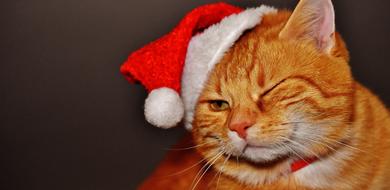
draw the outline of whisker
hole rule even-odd
[[[313,136],[317,138],[322,138],[325,142],[326,143],[334,143],[338,144],[342,147],[350,149],[354,151],[357,151],[366,154],[368,154],[376,158],[380,158],[376,155],[374,155],[366,151],[349,144],[347,144],[341,141],[342,140],[333,139],[328,137],[315,134],[313,134],[303,133],[305,134]],[[362,164],[357,162],[353,160],[349,160],[358,166],[362,166]]]
[[[333,124],[338,122],[330,121],[325,121],[313,122],[297,121],[292,121],[290,122],[286,122],[279,124],[282,125],[297,124],[308,124],[312,125],[325,124]],[[344,124],[352,124],[349,122],[341,122]]]
[[[197,173],[195,177],[194,178],[194,179],[191,184],[192,187],[194,183],[200,174],[203,170],[203,169],[207,167],[207,165],[211,163],[214,159],[219,158],[217,157],[221,155],[225,152],[221,151],[219,152],[214,156],[212,156],[212,158],[205,163],[200,169]]]
[[[201,177],[197,178],[197,180],[195,184],[194,185],[190,185],[192,186],[191,190],[195,190],[196,187],[199,183],[203,177],[212,166],[224,153],[225,152],[221,152],[212,162],[208,164],[208,166],[200,176]]]
[[[323,138],[325,140],[333,142],[351,149],[359,151],[363,153],[368,153],[368,152],[353,146],[342,142],[338,140],[329,138],[327,137],[314,134],[305,133],[303,132],[299,132],[308,135],[317,137],[318,138]],[[313,125],[318,124],[326,124],[335,123],[333,122],[311,122],[297,121],[294,121],[290,122],[286,122],[279,125],[297,124],[309,124]],[[352,122],[344,122],[342,123],[348,124],[352,124]]]
[[[355,150],[366,153],[368,152],[363,150],[348,144],[341,142],[337,140],[325,137],[325,139],[336,143],[347,147],[352,149]]]
[[[330,141],[346,147],[351,149],[359,151],[363,153],[368,153],[367,151],[360,149],[349,144],[344,143],[339,140],[333,139],[325,136],[321,136],[316,134],[312,134],[306,133],[303,132],[303,134],[314,136],[318,138],[322,138],[326,141]]]
[[[336,152],[337,150],[332,147],[329,145],[313,139],[306,137],[302,139],[306,140],[311,141],[311,142],[320,144],[330,149],[331,149],[331,150]]]
[[[263,130],[260,132],[264,133],[269,132],[284,131],[288,129],[283,128],[279,128],[281,129],[273,129]],[[276,127],[278,126],[274,126],[272,127]]]
[[[338,159],[332,155],[328,155],[328,157],[329,157],[333,160],[337,162],[342,162],[342,160]],[[363,167],[363,166],[362,164],[357,162],[354,160],[348,160],[357,166]],[[372,155],[372,156],[377,157],[376,155]],[[326,139],[328,137],[322,137]],[[322,144],[326,146],[326,144],[323,144],[322,142]],[[335,152],[338,150],[334,150]],[[332,140],[334,139],[329,139]],[[318,143],[320,143],[319,141]],[[325,143],[327,143],[326,141]],[[349,148],[348,146],[347,148]]]
[[[217,180],[216,189],[217,190],[218,190],[218,188],[220,180],[221,175],[224,170],[225,165],[230,158],[231,156],[231,154],[229,154],[226,158],[224,162],[223,163],[221,170],[220,172],[219,170],[219,175]]]
[[[334,148],[325,143],[323,143],[319,141],[312,139],[308,138],[304,138],[304,140],[306,140],[311,141],[311,142],[320,144],[332,150],[333,152],[337,152],[338,151]],[[329,154],[326,156],[333,160],[337,162],[339,162],[339,160],[335,158],[335,157],[330,154]]]
[[[288,148],[291,152],[292,150],[292,153],[302,160],[308,164],[310,163],[307,161],[298,153],[289,146],[287,145],[289,144],[283,144],[285,143],[281,144],[283,147]]]
[[[204,143],[188,147],[182,148],[169,148],[165,150],[179,151],[184,150],[188,150],[203,146],[214,143],[216,142],[206,142]]]
[[[218,173],[219,175],[221,171],[217,171],[213,178],[210,180],[209,185],[213,182],[218,175]],[[227,145],[224,145],[229,143],[224,143],[224,142],[221,138],[220,140],[221,148],[222,146],[225,150],[227,147]],[[225,151],[224,153],[226,153]]]
[[[309,152],[315,156],[319,159],[321,160],[321,157],[317,154],[308,148],[301,144],[295,141],[288,138],[284,138],[285,140],[298,146],[299,146]]]
[[[166,175],[168,176],[163,176],[163,178],[167,177],[176,176],[174,175],[179,175],[186,172],[200,164],[206,160],[210,158],[210,157],[206,157],[202,159],[198,162],[189,167],[182,170],[174,173],[172,174]],[[213,156],[210,156],[213,157],[217,155],[217,154]]]

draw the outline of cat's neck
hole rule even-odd
[[[303,186],[312,188],[313,189],[319,189],[328,188],[330,189],[334,181],[337,180],[338,176],[341,172],[341,171],[345,169],[348,162],[352,160],[356,153],[356,150],[352,150],[348,147],[341,147],[337,149],[337,150],[326,156],[321,158],[315,162],[300,170],[296,172],[292,173],[291,178],[299,184]]]

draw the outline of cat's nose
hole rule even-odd
[[[229,125],[229,129],[236,132],[241,138],[245,139],[247,135],[247,129],[251,127],[254,123],[247,121],[240,121],[232,123]]]

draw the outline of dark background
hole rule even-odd
[[[166,131],[152,127],[144,121],[143,104],[147,92],[139,85],[130,86],[119,73],[119,68],[129,53],[150,41],[158,38],[172,29],[185,13],[197,6],[216,1],[208,0],[147,0],[141,1],[123,0],[1,0],[0,7],[0,189],[5,190],[66,190],[70,189],[91,190],[117,190],[134,189],[153,169],[163,156],[166,148],[173,144],[185,131],[181,128]],[[336,0],[335,4],[338,29],[344,37],[350,49],[352,58],[351,64],[356,78],[375,92],[389,105],[390,101],[389,75],[390,62],[390,0]],[[230,0],[231,3],[245,7],[258,5],[262,3],[279,7],[293,7],[297,1],[289,0]]]

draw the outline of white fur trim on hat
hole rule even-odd
[[[170,88],[163,87],[156,89],[152,90],[145,101],[145,108],[144,113],[147,121],[153,125],[166,129],[172,127],[176,126],[182,119],[184,114],[184,106],[182,100],[179,95],[176,91]]]
[[[220,22],[206,29],[204,32],[193,37],[190,42],[187,53],[182,78],[181,86],[182,90],[181,93],[185,108],[185,127],[190,130],[192,127],[192,122],[194,114],[195,105],[206,81],[210,72],[234,43],[243,33],[245,31],[254,27],[261,22],[262,16],[266,14],[276,12],[277,10],[271,7],[265,6],[261,6],[254,9],[248,9],[238,14],[231,15],[225,18]]]

